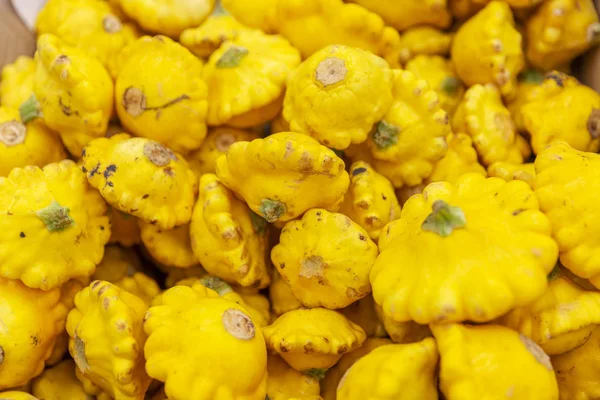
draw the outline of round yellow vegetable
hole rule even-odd
[[[453,117],[452,125],[455,132],[464,132],[471,136],[475,148],[482,163],[486,166],[496,162],[522,163],[524,158],[516,129],[510,113],[503,103],[499,90],[491,84],[485,85],[476,84],[467,90]]]
[[[498,178],[486,178],[479,174],[465,174],[454,184],[443,182],[429,184],[422,195],[412,196],[404,206],[400,219],[389,224],[379,241],[380,254],[371,272],[371,282],[375,301],[382,306],[384,314],[398,322],[413,320],[421,324],[440,322],[468,321],[485,322],[497,318],[514,307],[527,305],[543,294],[547,285],[546,277],[557,261],[558,247],[552,238],[550,222],[541,212],[536,198],[528,185],[521,181],[506,182]]]
[[[287,400],[291,399],[298,400],[322,400],[320,393],[320,387],[318,379],[300,372],[292,368],[278,355],[269,355],[267,361],[268,378],[267,383],[267,398],[270,400]]]
[[[55,400],[90,400],[89,395],[83,390],[83,386],[76,376],[75,371],[77,367],[72,359],[67,359],[53,367],[45,370],[42,374],[33,381],[32,392],[34,396],[40,399]]]
[[[294,71],[290,74],[284,104],[283,115],[290,124],[291,130],[312,136],[323,145],[337,149],[345,149],[351,144],[357,144],[365,141],[374,123],[382,119],[392,102],[392,90],[393,74],[384,60],[360,49],[337,45],[333,45],[322,49],[307,59]]]
[[[172,0],[165,2],[159,2],[152,0],[110,0],[119,6],[128,17],[136,21],[140,26],[149,31],[177,38],[183,30],[195,27],[201,24],[211,13],[215,5],[215,0],[201,0],[192,2],[185,0]]]
[[[19,281],[0,278],[0,319],[2,326],[0,333],[0,390],[11,388],[26,384],[30,379],[40,374],[44,368],[44,362],[50,357],[56,338],[64,327],[67,309],[60,301],[60,292],[57,288],[46,291],[29,288]]]
[[[267,246],[267,225],[265,220],[251,211],[248,206],[234,196],[214,174],[204,174],[200,180],[200,191],[190,226],[191,246],[196,257],[209,273],[231,283],[236,283],[245,286],[267,287],[270,281],[269,270],[266,262]]]
[[[517,76],[525,66],[524,56],[521,46],[522,39],[520,33],[516,30],[511,10],[508,4],[502,1],[492,1],[483,9],[459,28],[453,40],[451,52],[456,71],[461,80],[469,86],[477,84],[494,84],[499,88],[502,95],[509,99],[515,95]]]
[[[374,159],[371,163],[377,171],[388,178],[395,187],[410,186],[418,185],[432,173],[433,164],[441,159],[447,151],[446,136],[450,131],[449,118],[447,113],[439,105],[439,100],[435,91],[429,88],[427,82],[408,71],[394,70],[395,79],[393,89],[394,99],[391,107],[383,117],[373,128],[367,142],[369,148]]]
[[[17,108],[30,97],[33,91],[36,66],[35,60],[31,57],[21,55],[11,64],[6,64],[1,71],[0,80],[0,106],[13,108]]]
[[[300,53],[282,37],[269,35],[255,30],[248,31],[234,39],[225,42],[212,54],[203,70],[202,76],[207,83],[209,95],[209,104],[207,120],[210,125],[228,125],[241,128],[253,127],[273,119],[281,110],[286,77],[301,62]]]
[[[290,311],[282,315],[272,324],[263,329],[268,349],[276,352],[293,368],[302,372],[307,371],[311,374],[320,374],[324,371],[316,371],[330,368],[337,363],[343,354],[350,352],[361,346],[366,339],[366,335],[362,328],[346,319],[341,313],[323,308],[306,309],[302,308],[297,310]]]
[[[201,76],[202,72],[202,62],[185,48],[178,43],[164,36],[147,37],[146,35],[124,49],[120,54],[119,71],[116,79],[115,92],[116,109],[122,125],[133,134],[160,142],[182,154],[200,147],[206,135],[207,95],[207,87]]]
[[[45,290],[56,287],[72,278],[90,276],[103,257],[104,247],[110,236],[110,225],[104,201],[88,184],[83,173],[72,161],[66,160],[56,164],[48,164],[42,169],[36,167],[16,168],[5,178],[0,177],[0,259],[0,276],[11,279],[20,279],[28,286]]]
[[[286,222],[298,217],[311,208],[324,208],[330,211],[337,211],[348,188],[349,178],[343,161],[331,150],[321,145],[309,136],[296,133],[285,132],[271,135],[264,139],[257,139],[250,142],[239,142],[232,144],[227,153],[217,160],[216,173],[223,184],[242,197],[253,211],[269,222]]]
[[[554,141],[564,141],[577,150],[592,152],[597,152],[600,148],[600,94],[588,87],[581,84],[574,78],[568,75],[554,71],[546,75],[544,81],[537,87],[529,92],[526,103],[521,108],[522,119],[525,128],[531,137],[531,143],[533,150],[537,154]]]
[[[67,321],[67,330],[70,337],[69,350],[79,370],[96,385],[109,394],[117,400],[142,400],[151,380],[146,373],[143,352],[146,335],[142,327],[146,305],[140,298],[108,282],[96,280],[76,295],[75,302],[76,308],[70,312]]]
[[[66,153],[58,135],[47,128],[41,120],[36,120],[32,121],[27,124],[22,123],[18,109],[0,106],[0,176],[7,176],[13,168],[19,167],[34,166],[42,167],[47,164],[60,161],[66,158]]]
[[[544,70],[559,68],[569,63],[576,57],[597,44],[600,38],[600,24],[594,2],[590,0],[550,0],[544,2],[525,23],[526,41],[527,45],[526,50],[527,60],[535,67]]]
[[[116,10],[107,1],[87,0],[72,1],[68,0],[48,0],[37,16],[35,28],[38,35],[50,33],[57,36],[67,45],[79,48],[101,61],[114,78],[116,77],[117,69],[117,56],[122,49],[136,40],[139,35],[137,27],[133,24],[120,19]]]
[[[305,213],[301,219],[288,222],[282,230],[279,243],[271,250],[271,259],[281,275],[289,284],[294,295],[305,307],[323,307],[331,309],[342,308],[368,295],[370,291],[369,274],[378,254],[377,246],[369,237],[365,230],[343,214],[331,213],[323,209],[311,209]]]
[[[87,146],[82,156],[82,168],[92,186],[99,190],[101,195],[111,206],[137,217],[148,223],[155,224],[164,230],[190,222],[197,186],[197,180],[184,158],[157,142],[143,138],[133,138],[125,134],[118,134],[108,138],[97,139]]]
[[[438,354],[435,341],[431,337],[417,343],[385,345],[377,347],[356,361],[346,372],[339,382],[337,390],[337,400],[411,400],[416,398],[426,400],[437,400],[438,396],[436,381],[436,368],[438,360]]]
[[[536,180],[535,178],[536,195],[539,199],[540,207],[552,224],[553,236],[559,246],[561,264],[578,276],[589,280],[595,287],[600,288],[600,216],[593,193],[600,185],[600,177],[597,172],[600,167],[600,155],[575,150],[563,142],[555,142],[542,151],[535,160]]]
[[[600,294],[596,291],[586,291],[569,279],[558,266],[549,276],[548,288],[544,294],[530,305],[515,309],[502,317],[501,322],[505,325],[520,332],[534,340],[549,356],[566,353],[584,344],[600,322]]]
[[[199,399],[264,400],[267,393],[267,356],[263,335],[260,328],[256,326],[245,308],[231,301],[218,297],[208,297],[186,286],[177,286],[166,291],[162,297],[162,304],[149,309],[145,318],[144,328],[149,336],[144,349],[147,362],[146,367],[150,376],[165,383],[165,391],[169,399],[176,400]]]
[[[500,325],[487,325],[475,326],[455,324],[431,325],[441,357],[440,378],[440,387],[447,400],[464,400],[488,398],[539,399],[558,400],[558,392],[557,381],[549,358],[539,346],[526,336]]]
[[[49,129],[59,132],[64,144],[72,155],[79,157],[84,146],[94,139],[105,135],[110,117],[113,111],[113,82],[108,72],[98,60],[85,51],[68,46],[57,37],[50,34],[45,34],[38,37],[36,56],[36,73],[34,81],[34,95],[21,105],[21,119],[25,123],[41,115]]]

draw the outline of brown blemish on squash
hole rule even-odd
[[[127,113],[133,117],[138,117],[145,111],[147,106],[147,102],[146,97],[141,89],[133,87],[128,87],[125,91],[123,95],[122,102],[124,108]]]
[[[22,143],[25,141],[26,133],[26,128],[24,124],[15,120],[4,122],[5,123],[0,124],[0,142],[9,147],[17,145]]]
[[[232,134],[228,133],[224,133],[219,135],[215,138],[215,145],[217,149],[221,152],[226,152],[229,148],[235,141],[235,137]]]
[[[121,22],[116,16],[109,14],[104,17],[102,22],[104,31],[108,33],[116,33],[122,30],[122,26]]]
[[[5,355],[4,350],[1,345],[0,348],[0,367],[3,364]]]
[[[546,367],[550,371],[554,371],[551,364],[550,357],[544,352],[540,346],[536,344],[533,340],[526,336],[521,333],[520,332],[519,337],[521,341],[525,346],[528,352],[529,352],[535,357],[536,361]]]
[[[86,357],[85,350],[85,344],[77,334],[75,334],[74,341],[74,351],[75,349],[74,359],[77,365],[84,374],[90,368]]]
[[[344,80],[347,74],[348,70],[345,64],[345,61],[339,58],[335,57],[329,57],[324,60],[320,62],[316,69],[316,80],[322,84],[326,87],[340,82]]]
[[[153,141],[148,141],[144,146],[143,152],[150,162],[157,166],[165,166],[169,164],[171,160],[175,160],[177,158],[172,151],[161,144]]]
[[[588,131],[590,134],[592,138],[597,139],[600,135],[600,109],[596,108],[592,109],[592,110],[588,119],[587,126]]]
[[[244,340],[252,340],[255,336],[255,327],[250,317],[240,310],[232,308],[229,308],[223,313],[222,320],[223,325],[226,331],[237,339]]]
[[[324,271],[326,264],[321,256],[311,256],[303,260],[302,260],[299,272],[299,276],[309,279],[316,277],[322,280]]]

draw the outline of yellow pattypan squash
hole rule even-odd
[[[475,148],[482,163],[487,166],[495,162],[503,161],[511,163],[522,163],[524,158],[521,149],[520,139],[508,110],[504,105],[499,90],[491,84],[484,85],[476,84],[467,90],[452,120],[452,125],[455,132],[464,132],[471,136]]]
[[[394,0],[350,0],[381,16],[387,24],[396,29],[402,31],[415,26],[422,25],[433,26],[441,28],[448,28],[452,21],[452,18],[446,6],[446,0],[429,0],[425,1],[415,0],[404,0],[400,1]]]
[[[338,363],[327,371],[321,383],[321,394],[324,400],[336,400],[336,394],[338,385],[347,370],[359,359],[378,347],[386,345],[393,344],[392,340],[385,338],[369,338],[358,348],[353,351],[342,356]]]
[[[142,243],[152,258],[166,266],[185,268],[198,264],[198,260],[194,254],[191,244],[190,231],[190,224],[181,225],[171,229],[165,230],[156,225],[151,224],[140,220],[139,223]]]
[[[95,138],[105,135],[110,117],[113,111],[113,82],[108,72],[98,60],[83,50],[67,46],[56,35],[44,34],[38,38],[35,57],[36,65],[36,72],[34,80],[34,94],[20,106],[21,118],[24,123],[41,116],[48,127],[60,133],[63,143],[72,155],[79,157],[84,146]]]
[[[530,187],[534,188],[535,180],[535,171],[533,163],[515,164],[503,162],[498,162],[489,166],[488,171],[488,175],[491,177],[498,177],[503,179],[506,181],[517,180],[521,180],[527,183]]]
[[[331,150],[321,145],[315,140],[306,135],[288,132],[283,132],[249,142],[239,142],[232,144],[226,154],[217,159],[216,172],[222,183],[243,198],[252,210],[269,222],[286,222],[298,217],[311,208],[325,208],[331,211],[337,211],[348,188],[349,177],[343,161]]]
[[[393,73],[384,60],[363,50],[339,45],[334,45],[322,49],[303,62],[288,78],[288,88],[285,96],[283,114],[292,131],[304,133],[315,138],[323,145],[337,149],[345,149],[351,144],[357,144],[365,141],[374,123],[382,119],[392,102],[392,91]]]
[[[271,251],[271,259],[280,274],[289,284],[296,298],[306,307],[325,307],[331,309],[337,309],[345,307],[369,294],[371,290],[369,279],[369,274],[378,254],[377,246],[369,237],[368,233],[344,214],[332,213],[318,208],[307,211],[302,218],[287,223],[281,232],[280,241]]]
[[[137,244],[141,243],[140,230],[138,224],[137,218],[136,218],[130,214],[123,212],[114,207],[110,207],[111,225],[111,235],[109,243],[113,244],[115,243],[125,247],[131,247]]]
[[[182,156],[175,153],[158,142],[143,138],[133,138],[126,134],[118,134],[108,138],[96,139],[86,147],[82,155],[82,168],[92,186],[98,189],[103,197],[111,206],[137,217],[148,223],[155,224],[164,230],[190,222],[197,186],[197,179]]]
[[[76,376],[75,371],[77,367],[72,359],[67,359],[53,367],[45,370],[42,374],[33,381],[32,391],[33,395],[40,399],[53,400],[90,400],[90,396],[84,391],[83,386]]]
[[[438,400],[438,395],[436,378],[437,372],[438,355],[435,340],[431,338],[427,338],[418,343],[385,345],[377,347],[356,361],[346,372],[339,382],[337,390],[337,400],[411,400],[415,399],[430,400]]]
[[[540,72],[534,69],[529,69],[519,74],[515,96],[507,102],[506,106],[510,113],[516,127],[518,131],[523,132],[527,130],[524,124],[522,110],[529,100],[530,93],[542,83],[544,79],[544,75]]]
[[[244,24],[268,32],[278,33],[288,39],[293,46],[299,49],[305,59],[326,46],[337,44],[359,48],[384,57],[390,56],[398,49],[399,35],[397,31],[386,25],[380,16],[354,4],[346,4],[341,0],[223,0],[223,6]],[[305,29],[310,26],[309,32]]]
[[[149,308],[145,318],[144,329],[149,336],[144,349],[147,362],[146,367],[150,376],[165,383],[165,391],[169,399],[176,400],[197,399],[264,400],[267,393],[267,355],[262,331],[253,321],[244,307],[226,299],[218,297],[208,297],[204,294],[185,286],[177,286],[166,291],[162,296],[162,305]]]
[[[413,320],[421,324],[437,322],[468,321],[485,322],[498,317],[516,306],[525,306],[544,293],[547,284],[546,276],[556,264],[559,246],[552,240],[550,222],[539,209],[537,200],[529,186],[521,181],[506,182],[498,178],[486,178],[479,174],[464,174],[455,184],[440,182],[430,184],[421,195],[414,195],[405,203],[400,219],[388,224],[379,241],[380,253],[370,276],[375,301],[382,306],[385,314],[397,322]]]
[[[251,141],[260,137],[259,135],[250,131],[227,127],[217,127],[210,130],[200,149],[190,154],[186,157],[194,173],[199,177],[206,173],[215,173],[216,160],[222,155],[226,153],[230,146],[234,143],[240,141]]]
[[[320,375],[327,369],[336,364],[343,355],[360,347],[366,338],[365,332],[357,325],[351,322],[339,312],[323,308],[301,309],[286,312],[270,325],[264,328],[264,332],[267,348],[279,354],[290,366],[299,371],[308,373],[313,376]]]
[[[273,268],[272,277],[272,281],[269,287],[269,296],[273,312],[276,316],[280,316],[285,313],[302,307],[302,303],[295,297],[289,284],[282,278],[277,270]]]
[[[28,286],[45,290],[56,287],[72,278],[91,275],[103,256],[104,246],[110,235],[109,217],[105,216],[106,206],[101,197],[88,185],[85,176],[73,161],[65,160],[59,163],[46,165],[43,170],[37,167],[16,168],[5,178],[0,177],[0,242],[0,276],[11,279],[20,279]]]
[[[91,279],[106,281],[140,298],[147,304],[160,292],[159,284],[153,278],[142,272],[141,263],[134,251],[116,246],[107,246],[105,252],[103,260],[97,267]]]
[[[225,14],[213,14],[197,27],[189,28],[182,32],[179,39],[181,44],[187,48],[198,57],[205,58],[209,58],[225,41],[234,40],[247,33],[249,29],[236,20],[233,16]]]
[[[595,287],[600,288],[600,216],[594,192],[600,185],[600,176],[598,172],[600,165],[600,155],[575,150],[563,142],[555,142],[542,151],[535,160],[536,179],[535,184],[536,189],[535,193],[539,201],[541,210],[545,213],[552,225],[553,235],[559,247],[561,264],[578,276],[589,280]]]
[[[206,85],[202,78],[202,62],[185,48],[178,43],[164,36],[144,36],[123,50],[120,54],[119,70],[115,86],[115,105],[122,125],[133,134],[158,141],[178,152],[185,153],[200,147],[206,135],[206,116],[208,108],[207,98],[208,94]]]
[[[374,126],[368,138],[367,144],[374,159],[371,164],[377,171],[388,178],[395,187],[410,186],[418,185],[431,174],[433,165],[445,155],[447,148],[445,138],[450,132],[449,118],[447,112],[440,107],[436,92],[428,87],[427,82],[408,71],[394,70],[395,79],[393,87],[394,100],[389,110]]]
[[[547,0],[525,22],[526,41],[527,45],[526,50],[527,60],[535,67],[544,70],[550,70],[564,66],[599,42],[600,36],[600,25],[598,15],[592,0]]]
[[[600,323],[600,292],[595,291],[586,291],[568,278],[558,265],[549,276],[548,288],[544,294],[534,302],[524,307],[516,308],[501,318],[499,322],[531,338],[549,355],[563,354],[580,346],[586,342],[594,330]]]
[[[200,180],[199,196],[195,206],[190,226],[191,248],[199,261],[209,273],[231,283],[237,283],[244,286],[255,285],[262,288],[268,286],[270,279],[267,263],[267,223],[263,218],[253,213],[244,202],[240,201],[214,174],[204,174]]]
[[[440,56],[434,55],[417,55],[405,65],[406,70],[412,72],[418,79],[422,79],[427,82],[429,87],[437,93],[440,107],[449,114],[453,114],[464,94],[465,89],[463,84],[456,75],[452,62]]]
[[[592,152],[597,152],[600,148],[600,94],[588,87],[579,83],[576,79],[568,75],[554,71],[546,75],[542,84],[530,92],[526,103],[521,109],[522,116],[525,128],[531,137],[531,145],[536,154],[543,150],[545,146],[556,140],[564,141],[577,150]]]
[[[400,217],[400,207],[391,182],[386,178],[375,171],[368,163],[361,161],[357,161],[350,166],[350,185],[339,212],[349,217],[367,231],[371,239],[378,240],[381,230],[388,223]]]
[[[316,378],[298,371],[292,368],[278,355],[269,355],[267,361],[268,378],[267,383],[267,399],[272,400],[321,400],[319,380]]]
[[[108,282],[96,280],[76,295],[75,302],[76,308],[69,313],[67,324],[67,330],[70,336],[69,351],[82,374],[117,400],[142,400],[151,380],[146,373],[143,352],[143,347],[147,337],[142,327],[146,305],[140,298]]]
[[[558,389],[550,359],[538,345],[526,336],[503,326],[495,325],[472,326],[457,324],[431,325],[439,351],[441,360],[440,375],[440,388],[447,400],[511,399],[518,400],[540,399],[549,400],[558,400]]]
[[[301,58],[300,53],[281,36],[270,36],[256,30],[250,30],[236,38],[225,42],[212,54],[203,70],[202,76],[208,85],[209,103],[207,120],[210,125],[228,125],[236,127],[252,127],[273,119],[281,109],[286,78],[293,68],[300,64]]]
[[[139,35],[137,28],[134,24],[123,22],[108,2],[95,0],[50,0],[44,4],[37,17],[35,27],[37,34],[53,34],[60,38],[67,45],[79,48],[101,61],[114,78],[116,77],[117,57],[120,51],[125,47],[136,40]]]
[[[600,398],[600,387],[598,383],[598,376],[600,373],[600,327],[596,327],[593,331],[587,342],[571,351],[551,358],[551,361],[555,371],[559,389],[560,399],[567,400],[590,400]]]
[[[368,337],[386,337],[387,335],[385,328],[376,311],[376,304],[372,296],[370,294],[365,297],[338,311],[348,318],[352,322],[360,326],[365,332]]]
[[[35,120],[31,121],[27,124],[22,123],[20,117],[18,109],[0,106],[0,176],[7,176],[12,169],[17,167],[34,166],[42,167],[47,164],[60,161],[66,158],[66,153],[60,139],[57,134],[48,129],[41,120]]]
[[[483,9],[459,28],[453,40],[451,52],[458,76],[468,85],[493,83],[499,88],[502,95],[510,99],[515,93],[517,80],[517,76],[525,66],[524,56],[521,46],[522,39],[520,33],[516,30],[511,10],[508,4],[503,1],[492,1]]]
[[[19,108],[21,104],[29,98],[33,92],[36,64],[33,58],[21,55],[11,64],[6,64],[1,71],[0,80],[0,105],[4,107]]]
[[[46,291],[29,288],[19,281],[0,278],[0,319],[2,326],[0,333],[0,390],[11,388],[26,384],[30,379],[40,374],[44,368],[44,362],[50,357],[56,339],[64,327],[67,309],[60,301],[60,292],[57,288]]]
[[[445,32],[430,26],[418,26],[409,29],[402,33],[400,46],[398,51],[399,55],[399,63],[404,64],[413,58],[420,55],[432,55],[447,56],[450,50],[453,34]]]
[[[40,400],[28,393],[19,391],[10,391],[8,392],[4,392],[0,393],[0,399],[5,400]]]
[[[216,0],[200,0],[191,2],[187,0],[172,0],[159,2],[152,0],[111,0],[111,2],[116,3],[128,17],[134,20],[143,28],[148,31],[169,36],[176,38],[186,29],[196,27],[202,23],[211,13],[215,5]]]

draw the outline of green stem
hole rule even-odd
[[[34,119],[42,117],[42,115],[39,102],[37,100],[35,94],[32,94],[26,101],[22,103],[19,109],[21,121],[26,124],[27,123]]]
[[[74,225],[74,221],[69,214],[70,210],[66,207],[62,207],[57,201],[53,201],[49,206],[40,210],[35,213],[44,223],[48,231],[52,232],[61,231],[65,229]]]
[[[212,276],[205,276],[200,279],[201,283],[206,287],[213,290],[218,293],[221,297],[229,293],[234,292],[231,286],[219,278]]]
[[[458,207],[451,206],[442,200],[436,200],[432,206],[432,212],[424,221],[422,225],[423,230],[432,232],[438,234],[439,236],[446,237],[450,235],[454,230],[465,227],[466,223],[466,219],[463,211]]]

